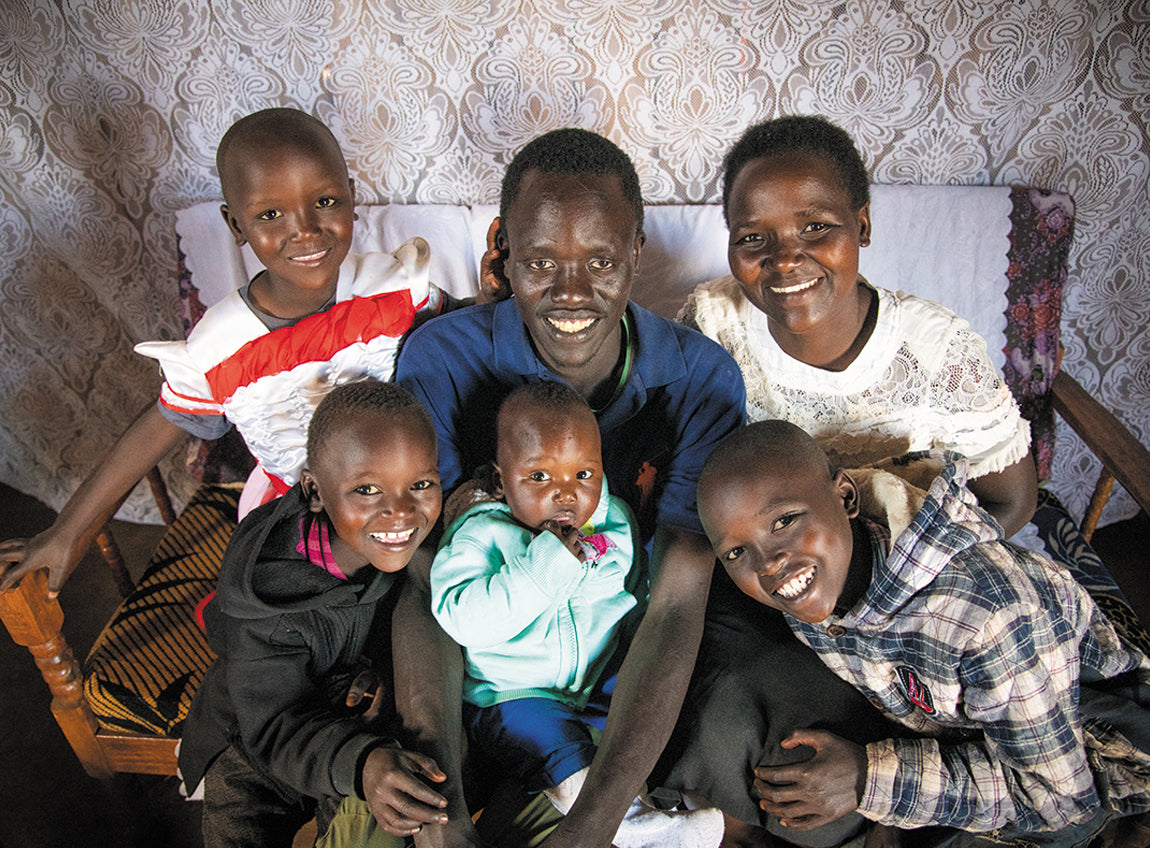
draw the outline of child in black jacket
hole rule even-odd
[[[306,468],[299,483],[282,498],[254,510],[239,526],[225,554],[216,596],[204,611],[207,634],[218,656],[198,690],[186,726],[179,758],[181,774],[189,791],[204,779],[204,845],[291,845],[293,834],[316,814],[318,799],[354,796],[365,799],[383,828],[397,835],[415,834],[424,823],[445,821],[446,799],[424,782],[442,783],[446,777],[432,758],[399,748],[390,727],[369,721],[330,698],[326,681],[357,665],[373,631],[389,638],[388,601],[398,593],[399,575],[439,517],[441,506],[435,433],[425,409],[405,390],[393,384],[369,380],[336,387],[319,405],[309,427]]]

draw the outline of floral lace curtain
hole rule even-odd
[[[1077,230],[1064,306],[1065,367],[1146,442],[1150,441],[1150,7],[1146,0],[847,0],[142,0],[4,0],[0,21],[0,480],[59,507],[159,388],[155,366],[130,351],[135,341],[178,337],[175,210],[220,195],[213,164],[217,140],[236,117],[270,105],[292,105],[318,114],[342,141],[362,202],[494,203],[509,155],[540,132],[567,124],[591,128],[616,140],[637,161],[647,202],[715,202],[721,155],[746,124],[793,111],[823,113],[850,129],[878,183],[1026,184],[1069,191],[1077,201]],[[1081,513],[1098,471],[1084,447],[1066,429],[1059,433],[1053,486],[1073,512]],[[178,456],[167,470],[179,500],[191,489]],[[147,497],[137,492],[121,515],[150,518]],[[1133,501],[1118,492],[1105,520],[1132,515]]]

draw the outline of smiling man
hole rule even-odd
[[[476,467],[494,458],[495,416],[501,400],[517,385],[545,380],[566,382],[587,399],[599,423],[607,485],[634,510],[651,555],[651,593],[647,612],[628,653],[611,706],[611,718],[579,800],[546,845],[608,845],[631,800],[636,796],[668,737],[682,701],[700,639],[713,559],[696,512],[696,485],[702,464],[716,443],[742,424],[745,393],[740,372],[728,353],[702,335],[653,314],[629,301],[643,246],[643,207],[637,174],[628,156],[607,139],[585,130],[565,129],[545,134],[525,146],[508,167],[502,189],[499,243],[512,299],[456,311],[428,323],[409,338],[400,357],[396,378],[429,408],[438,431],[440,472],[445,492],[457,487]]]
[[[415,393],[432,412],[440,439],[440,469],[445,491],[451,491],[494,456],[494,421],[500,402],[516,385],[553,379],[569,384],[587,399],[597,417],[603,437],[604,466],[612,491],[624,498],[638,516],[645,540],[651,540],[658,524],[702,534],[695,509],[695,487],[699,470],[711,448],[742,421],[742,411],[734,406],[744,397],[742,378],[729,355],[700,334],[658,316],[629,301],[643,246],[643,208],[637,175],[628,156],[607,139],[585,130],[567,129],[547,133],[528,144],[509,165],[503,184],[499,241],[513,298],[463,309],[430,322],[408,338],[397,367],[397,380]]]

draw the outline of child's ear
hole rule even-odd
[[[502,499],[504,495],[500,470],[497,464],[491,463],[491,495],[498,499]]]
[[[848,518],[853,519],[857,517],[860,512],[858,488],[852,478],[840,468],[836,473],[834,481],[837,493],[842,499]]]
[[[857,219],[859,227],[859,241],[860,247],[864,247],[869,246],[871,239],[871,221],[869,211],[869,201],[857,212]]]
[[[237,221],[230,213],[226,204],[220,205],[220,212],[235,240],[237,246],[242,246],[247,240],[242,231]]]
[[[322,512],[324,508],[322,497],[317,483],[313,475],[307,469],[301,470],[300,484],[308,503],[309,510],[314,513]]]
[[[349,177],[348,181],[349,185],[350,198],[353,208],[353,221],[358,221],[359,219],[358,213],[354,212],[354,207],[356,203],[356,196],[354,179]]]

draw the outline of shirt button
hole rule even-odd
[[[837,625],[830,625],[827,629],[828,635],[833,638],[839,638],[845,635],[846,631],[844,627]]]
[[[872,706],[881,711],[884,707],[882,700],[876,696],[872,696],[868,698],[868,700]]]

